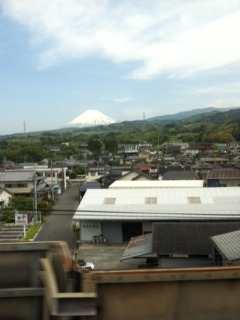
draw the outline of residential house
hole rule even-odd
[[[124,180],[128,181],[135,180],[153,180],[149,177],[150,176],[145,174],[134,170],[129,170],[131,171],[127,172],[117,179],[123,181]]]
[[[90,182],[99,181],[99,179],[106,175],[109,172],[110,168],[109,166],[91,166],[87,168],[86,177],[86,182]]]
[[[170,143],[166,142],[161,145],[161,150],[162,148],[163,153],[168,154],[173,154],[173,155],[177,154],[181,152],[181,145],[178,143]]]
[[[0,208],[7,207],[8,207],[11,202],[12,197],[13,197],[12,193],[6,190],[7,189],[0,188]]]
[[[45,199],[47,200],[54,199],[54,196],[59,194],[59,190],[62,188],[58,185],[50,185],[46,183],[44,177],[38,173],[34,170],[19,170],[7,170],[0,173],[0,188],[4,188],[10,192],[15,196],[22,196],[33,197],[36,191],[37,199]]]
[[[26,170],[35,171],[38,176],[42,176],[45,182],[49,187],[54,186],[54,187],[59,186],[59,190],[60,189],[64,191],[66,190],[66,187],[68,178],[66,174],[67,170],[67,167],[65,163],[65,165],[59,164],[58,166],[54,164],[49,165],[48,162],[44,164],[30,163],[23,163],[18,165],[19,168]]]
[[[230,143],[227,148],[228,153],[232,155],[240,155],[240,143],[236,143],[237,142],[233,143]]]
[[[211,169],[213,170],[209,170],[206,179],[206,185],[209,187],[229,187],[240,186],[240,170],[238,169]]]
[[[136,145],[127,145],[129,146],[125,146],[125,148],[123,152],[123,162],[127,164],[131,164],[137,161],[138,159],[138,146]]]
[[[197,143],[192,143],[191,145],[191,149],[192,148],[196,149],[203,153],[207,152],[212,149],[212,143],[204,142],[195,142]]]
[[[199,162],[201,163],[213,165],[213,166],[218,167],[222,166],[228,163],[228,159],[227,158],[219,157],[204,157],[200,158]]]
[[[35,184],[38,191],[43,190],[45,185],[43,177],[38,176],[34,170],[8,170],[0,172],[0,188],[3,188],[10,192],[11,194],[15,195],[30,196],[34,193]]]
[[[114,169],[112,168],[107,175],[106,175],[99,179],[103,188],[107,188],[115,181],[121,178],[123,174],[123,171],[120,169]]]
[[[157,166],[153,164],[138,163],[133,166],[133,170],[143,174],[150,177],[152,179],[158,179],[159,173],[158,175],[158,170]]]

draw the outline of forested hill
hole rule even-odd
[[[145,120],[131,121],[126,121],[105,126],[92,127],[86,128],[67,128],[56,130],[40,132],[31,132],[4,136],[0,136],[0,140],[14,139],[19,137],[30,137],[37,136],[41,138],[51,137],[52,145],[55,140],[53,137],[62,142],[77,140],[81,143],[81,139],[85,143],[91,135],[97,135],[101,139],[115,135],[120,144],[127,143],[138,143],[141,141],[147,141],[154,144],[167,141],[199,142],[203,141],[214,142],[223,142],[240,141],[240,108],[232,109],[224,112],[222,108],[220,112],[214,108],[205,108],[203,113],[196,114],[199,110],[184,113],[185,118],[177,120],[159,117],[158,120],[155,118]]]
[[[154,117],[153,118],[149,118],[146,120],[150,122],[165,121],[170,121],[183,120],[191,117],[200,116],[200,117],[210,113],[223,112],[225,112],[231,110],[231,108],[222,108],[206,107],[208,108],[195,109],[188,111],[181,112],[177,113]]]
[[[238,109],[234,109],[224,112],[215,111],[205,114],[199,114],[195,116],[188,118],[188,120],[195,120],[208,121],[212,122],[216,124],[220,123],[231,122],[235,123],[240,121],[240,108],[236,108]]]

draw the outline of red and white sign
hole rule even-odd
[[[28,218],[28,214],[16,213],[15,216],[15,222],[16,224],[27,225],[29,223]]]

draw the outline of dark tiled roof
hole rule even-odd
[[[153,223],[153,252],[157,252],[159,254],[204,254],[208,254],[212,253],[212,246],[211,242],[209,238],[213,236],[233,231],[240,229],[240,221],[230,222],[221,222],[217,221],[209,222],[204,222],[196,221],[194,222],[165,222]]]
[[[192,180],[196,178],[196,172],[194,171],[189,170],[186,170],[182,171],[169,171],[163,174],[162,179],[163,180]]]

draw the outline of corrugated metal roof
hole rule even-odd
[[[207,219],[240,218],[240,187],[216,188],[195,188],[149,188],[109,189],[88,189],[85,194],[73,218],[83,220],[155,220],[157,221],[165,219]],[[105,198],[116,198],[114,204],[104,204]],[[144,203],[146,198],[154,198],[158,198],[155,205],[155,201],[148,204]],[[199,201],[191,201],[192,198],[199,198]]]
[[[212,246],[211,242],[209,238],[216,235],[221,234],[225,232],[231,232],[240,229],[240,221],[200,221],[182,221],[180,222],[165,222],[153,223],[153,239],[152,241],[153,245],[152,247],[154,252],[156,252],[160,255],[173,254],[190,254],[194,255],[211,254],[212,252]]]
[[[152,235],[151,233],[149,234],[142,235],[140,236],[132,237],[120,261],[132,258],[141,256],[152,253]]]
[[[218,250],[228,261],[232,261],[240,259],[240,230],[214,236],[210,238]]]
[[[240,179],[240,170],[236,169],[212,169],[214,170],[210,170],[208,173],[207,179]]]
[[[129,181],[120,180],[113,182],[109,187],[110,189],[115,188],[152,188],[181,187],[203,187],[204,181],[205,180],[155,180]]]

